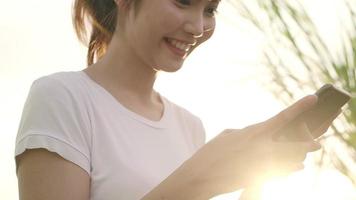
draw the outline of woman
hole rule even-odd
[[[277,167],[287,174],[303,167],[302,163],[307,153],[319,149],[319,144],[312,140],[326,131],[333,119],[328,120],[318,131],[310,133],[302,121],[295,130],[304,140],[296,142],[279,141],[274,139],[277,132],[283,132],[283,127],[301,113],[311,108],[317,102],[317,97],[313,95],[307,96],[269,120],[238,130],[229,129],[224,131],[205,145],[204,130],[200,119],[165,98],[152,88],[158,71],[173,72],[179,70],[187,56],[198,46],[210,38],[213,33],[215,25],[214,14],[219,4],[219,0],[76,0],[74,8],[74,23],[80,39],[84,38],[87,30],[91,30],[88,58],[88,67],[82,71],[74,72],[62,72],[43,77],[34,82],[25,105],[16,143],[16,160],[20,199],[93,199],[207,199],[219,194],[236,190],[253,184]]]

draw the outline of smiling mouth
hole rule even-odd
[[[180,41],[170,38],[166,38],[164,39],[167,45],[172,52],[177,55],[181,57],[185,57],[187,53],[190,49],[193,46],[190,44],[184,43]]]

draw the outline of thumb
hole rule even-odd
[[[271,134],[279,130],[291,122],[300,115],[304,112],[310,109],[317,103],[318,97],[315,95],[308,95],[299,100],[279,113],[273,117],[265,121],[265,126],[266,130],[270,130]]]

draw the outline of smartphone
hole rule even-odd
[[[318,101],[314,107],[307,111],[303,113],[285,127],[280,134],[277,134],[278,140],[283,139],[281,140],[285,140],[299,141],[304,139],[300,135],[293,130],[296,125],[296,123],[300,123],[300,120],[303,120],[307,126],[310,132],[312,132],[316,130],[323,125],[323,123],[329,119],[334,115],[351,99],[351,95],[347,93],[347,92],[337,88],[331,84],[326,84],[314,93],[318,96]]]

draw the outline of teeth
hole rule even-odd
[[[172,39],[168,39],[168,42],[177,48],[187,52],[190,49],[191,45],[183,43],[179,41]]]

